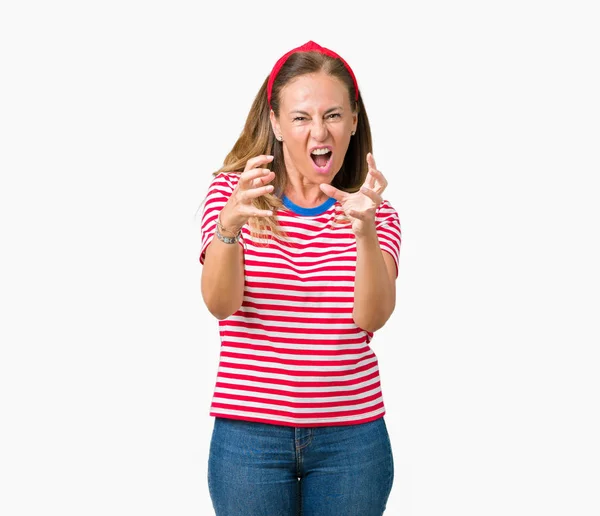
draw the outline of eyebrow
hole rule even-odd
[[[343,111],[343,107],[341,106],[336,106],[329,109],[324,113],[325,115],[333,111],[339,110]],[[290,112],[290,114],[292,114],[296,113],[305,115],[310,116],[310,114],[304,111],[299,110],[295,110]]]

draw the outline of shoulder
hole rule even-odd
[[[222,172],[215,175],[210,182],[209,189],[214,190],[221,190],[226,192],[229,191],[229,193],[233,190],[239,181],[240,177],[240,173],[230,172]]]
[[[395,222],[399,224],[400,222],[399,216],[397,211],[388,200],[384,200],[377,209],[376,214],[376,222],[378,225],[384,223]]]
[[[209,184],[203,201],[202,202],[204,216],[212,216],[211,212],[218,210],[225,205],[239,181],[239,174],[233,173],[220,173],[213,176]]]

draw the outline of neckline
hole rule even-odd
[[[329,208],[335,204],[336,199],[331,197],[324,202],[320,205],[315,207],[309,208],[302,207],[293,203],[285,194],[282,198],[282,201],[285,207],[291,211],[299,215],[308,216],[314,216],[319,215],[326,212]]]

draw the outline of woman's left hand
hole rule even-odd
[[[377,208],[383,201],[381,195],[387,186],[387,181],[381,172],[377,170],[373,154],[367,153],[367,161],[369,170],[366,179],[361,188],[358,192],[352,193],[344,192],[328,184],[321,184],[320,187],[323,192],[339,201],[345,214],[351,220],[353,233],[357,236],[361,236],[366,234],[375,230],[375,216]]]

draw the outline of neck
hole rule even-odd
[[[309,208],[320,206],[330,198],[320,190],[318,185],[313,185],[315,188],[301,190],[288,186],[285,192],[286,197],[293,203],[299,206]]]
[[[287,186],[284,193],[288,199],[298,206],[309,208],[319,206],[329,199],[327,195],[321,191],[319,184],[311,182],[301,175],[292,167],[286,165],[288,176]]]

